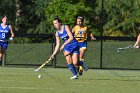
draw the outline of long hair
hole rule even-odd
[[[62,23],[61,19],[57,16],[55,16],[53,20],[57,20],[61,25]]]

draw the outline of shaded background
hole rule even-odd
[[[118,53],[116,48],[122,47],[126,47],[130,45],[134,45],[137,36],[140,30],[140,1],[138,0],[98,0],[40,0],[4,0],[0,2],[1,3],[0,10],[0,17],[7,15],[9,20],[8,23],[12,25],[15,33],[15,37],[14,41],[10,42],[6,55],[4,63],[7,65],[38,65],[42,64],[46,60],[47,60],[49,56],[52,52],[54,45],[54,39],[53,37],[55,30],[52,23],[53,18],[57,15],[61,18],[64,24],[68,24],[71,28],[74,26],[76,17],[80,15],[85,17],[85,24],[89,27],[91,32],[94,34],[97,39],[96,41],[88,41],[88,49],[85,55],[85,60],[87,64],[90,68],[110,68],[133,69],[140,69],[139,49],[130,49],[122,50]],[[48,64],[49,65],[55,67],[66,67],[66,63],[64,58],[62,54],[58,54],[53,62]]]

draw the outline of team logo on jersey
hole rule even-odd
[[[9,31],[7,30],[0,30],[0,32],[8,33],[7,32]]]

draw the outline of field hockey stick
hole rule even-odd
[[[54,59],[49,58],[49,59],[36,69],[33,71],[38,71],[42,68],[48,63],[52,60]],[[56,55],[61,51],[59,51],[54,55]]]
[[[48,63],[52,60],[54,59],[49,58],[49,59],[36,69],[33,71],[37,71],[36,72],[40,70],[42,68]],[[65,57],[71,54],[70,52],[69,54],[65,55]],[[59,51],[54,55],[56,55],[61,51]]]
[[[36,69],[33,71],[38,71],[42,68],[53,59],[48,59],[48,60]]]
[[[117,48],[117,52],[121,52],[119,51],[122,50],[133,48],[134,47],[130,45],[126,47]]]

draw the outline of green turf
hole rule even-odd
[[[83,75],[78,78],[80,79],[74,80],[70,80],[71,74],[69,70],[68,69],[50,68],[43,68],[41,71],[37,72],[32,71],[35,69],[31,68],[18,68],[4,67],[6,68],[1,67],[0,70],[0,93],[139,93],[140,89],[140,73],[139,71],[121,70],[101,70],[89,69],[89,71],[84,73]],[[42,78],[37,78],[37,77],[40,73],[42,76]]]

